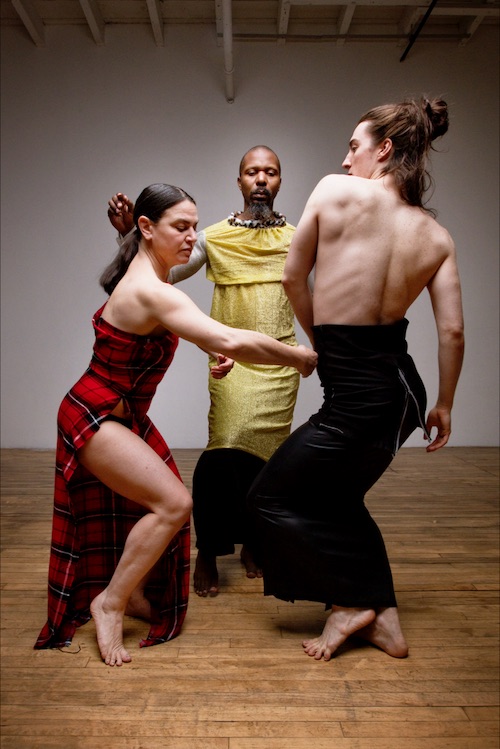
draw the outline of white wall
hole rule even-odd
[[[179,184],[197,199],[201,228],[242,207],[236,180],[240,157],[249,147],[263,142],[279,152],[283,169],[283,186],[274,206],[296,224],[309,193],[322,175],[339,169],[357,117],[373,105],[421,93],[444,95],[450,106],[451,126],[433,159],[436,188],[432,204],[456,240],[463,285],[466,325],[466,357],[454,411],[453,445],[497,445],[498,439],[498,35],[495,29],[481,29],[468,45],[416,42],[404,64],[398,61],[403,50],[395,44],[299,44],[241,43],[235,45],[235,103],[225,101],[222,49],[217,47],[212,29],[181,27],[167,33],[165,47],[157,48],[147,27],[113,27],[106,30],[106,46],[97,48],[85,27],[47,27],[45,49],[36,48],[22,28],[2,28],[2,128],[2,274],[1,439],[3,447],[50,448],[55,445],[57,408],[62,397],[88,364],[93,338],[90,317],[105,299],[96,279],[117,248],[106,214],[107,200],[118,189],[135,199],[142,187],[156,181]],[[157,393],[150,414],[172,447],[204,447],[207,435],[206,415],[208,407],[206,357],[192,345],[182,341],[176,359]],[[428,299],[422,297],[410,311],[409,345],[428,389],[429,402],[436,398],[436,337]],[[316,376],[302,381],[294,424],[298,425],[320,406],[321,392]],[[203,271],[182,286],[208,313],[212,288]],[[423,445],[420,431],[407,444]]]

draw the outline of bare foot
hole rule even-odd
[[[198,551],[195,567],[193,580],[194,584],[194,589],[198,596],[205,597],[209,596],[214,597],[219,593],[218,581],[218,574],[215,556],[205,555],[200,551]]]
[[[106,589],[91,602],[90,610],[95,623],[97,635],[97,640],[102,659],[109,666],[119,666],[132,660],[130,655],[124,647],[123,642],[123,613],[112,610],[106,610]]]
[[[378,609],[374,620],[367,626],[357,631],[356,635],[368,641],[393,657],[402,658],[408,656],[408,646],[406,642],[400,625],[398,612],[396,607]]]
[[[127,605],[125,613],[128,616],[137,618],[152,622],[152,611],[150,602],[145,597],[143,588],[137,588],[132,594]]]
[[[329,661],[336,649],[351,635],[355,632],[366,627],[374,620],[376,615],[374,609],[348,608],[344,608],[336,606],[332,606],[332,612],[329,616],[326,622],[322,633],[319,637],[312,640],[307,640],[302,643],[306,654],[313,657],[317,660],[323,659]]]
[[[251,579],[258,578],[262,578],[263,574],[262,570],[255,562],[253,556],[249,550],[243,544],[240,554],[240,558],[242,563],[246,569],[246,576]]]

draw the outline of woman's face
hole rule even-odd
[[[198,212],[195,204],[186,199],[166,210],[156,224],[150,224],[152,248],[163,256],[170,266],[187,263],[190,256],[197,237]]]

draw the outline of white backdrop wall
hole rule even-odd
[[[443,96],[450,106],[451,126],[432,159],[436,188],[431,203],[457,242],[466,320],[466,358],[454,410],[452,445],[497,445],[498,439],[498,34],[495,29],[481,29],[467,46],[417,42],[404,63],[398,62],[403,49],[394,44],[298,44],[243,43],[234,45],[235,103],[226,103],[224,92],[223,53],[210,29],[186,26],[167,31],[165,47],[155,47],[149,27],[110,27],[103,47],[96,47],[85,27],[47,27],[45,48],[37,49],[22,28],[2,28],[1,282],[2,286],[1,439],[2,447],[53,448],[56,440],[56,415],[60,399],[88,365],[93,339],[91,316],[106,298],[97,283],[101,271],[116,251],[115,235],[106,217],[107,199],[119,189],[134,199],[145,185],[158,181],[181,185],[197,199],[201,228],[243,207],[236,181],[240,157],[249,147],[263,142],[278,152],[283,166],[283,185],[274,206],[296,225],[309,193],[323,174],[338,172],[357,118],[371,106],[420,93]],[[150,413],[171,447],[204,447],[207,436],[207,367],[204,353],[182,341],[173,364],[158,391]],[[425,294],[410,310],[409,344],[433,404],[437,388],[436,335],[429,300]],[[302,381],[293,426],[297,426],[321,405],[321,391],[316,374]],[[212,286],[202,271],[181,286],[208,313]],[[423,445],[420,431],[406,444]]]

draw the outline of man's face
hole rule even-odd
[[[369,121],[364,121],[357,126],[352,135],[349,145],[349,150],[341,166],[347,170],[349,175],[371,179],[379,165],[378,155],[380,150],[375,144],[369,130]]]
[[[249,152],[244,159],[238,181],[244,200],[245,209],[252,204],[272,209],[275,197],[279,190],[281,183],[280,166],[274,153],[264,148],[258,148]]]

